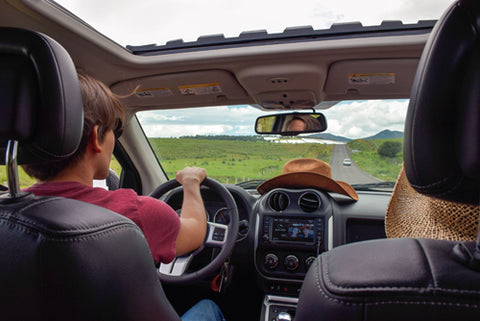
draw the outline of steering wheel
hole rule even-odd
[[[204,279],[218,269],[230,255],[235,244],[238,232],[239,219],[237,206],[231,194],[223,185],[216,181],[207,177],[201,184],[208,187],[215,193],[220,196],[225,203],[230,215],[230,221],[228,225],[220,224],[211,222],[207,222],[207,233],[203,244],[196,250],[183,256],[177,257],[170,263],[166,264],[161,264],[158,270],[159,279],[164,283],[169,284],[187,284]],[[206,247],[212,247],[220,249],[219,253],[212,261],[202,268],[196,271],[188,273],[186,271],[195,256],[201,252]],[[182,185],[173,179],[157,187],[149,196],[159,199],[158,198],[175,188]]]

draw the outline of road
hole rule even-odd
[[[348,148],[346,144],[335,144],[333,149],[331,161],[330,163],[332,171],[332,175],[334,179],[347,182],[350,184],[364,184],[381,182],[382,181],[361,170],[353,161],[351,166],[344,166],[342,163],[345,158],[351,158],[349,154]]]

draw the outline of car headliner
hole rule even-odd
[[[269,101],[280,102],[286,97],[290,100],[301,100],[310,99],[315,104],[326,101],[392,98],[408,98],[418,60],[428,36],[431,26],[424,27],[421,32],[377,36],[323,38],[308,41],[280,43],[273,41],[256,45],[228,47],[216,46],[212,49],[182,52],[164,53],[160,55],[139,56],[120,46],[61,9],[45,1],[3,2],[1,25],[27,27],[45,33],[58,41],[68,50],[78,67],[84,69],[110,86],[116,93],[129,94],[139,86],[143,89],[154,88],[175,88],[179,85],[221,83],[222,95],[183,95],[175,91],[172,96],[145,99],[132,94],[124,102],[126,109],[132,112],[148,109],[245,104],[261,105]],[[364,74],[374,75],[381,73],[395,74],[393,83],[366,86],[352,84],[349,80],[349,75]]]

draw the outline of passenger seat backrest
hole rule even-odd
[[[477,243],[427,239],[402,238],[366,241],[340,246],[322,254],[311,266],[303,283],[297,309],[295,321],[312,320],[478,320],[480,313],[480,236]],[[411,184],[419,193],[449,201],[479,206],[480,195],[480,4],[477,0],[461,0],[452,4],[435,26],[426,45],[420,61],[414,83],[405,126],[404,147],[404,161],[407,177]]]
[[[456,1],[437,23],[427,43],[419,65],[412,89],[405,126],[404,143],[404,157],[405,171],[411,186],[420,193],[446,200],[476,205],[480,204],[480,49],[480,1]]]
[[[0,196],[0,320],[181,320],[166,299],[160,283],[148,245],[141,230],[129,219],[100,207],[74,200],[55,197],[36,197],[31,194],[12,192]],[[10,172],[9,183],[19,182],[16,173],[16,149],[11,146],[18,146],[18,162],[23,163],[58,160],[71,155],[77,149],[83,129],[83,108],[78,80],[74,65],[65,49],[52,39],[40,33],[10,28],[0,28],[0,148],[6,149],[8,143],[7,161]]]

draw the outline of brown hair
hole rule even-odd
[[[96,79],[80,71],[78,73],[80,87],[84,109],[84,124],[82,137],[79,146],[74,154],[70,157],[60,161],[48,162],[24,165],[22,167],[29,176],[36,178],[42,181],[47,181],[53,179],[62,171],[83,158],[94,126],[98,124],[98,138],[101,143],[109,130],[114,130],[122,126],[124,121],[124,112],[118,97],[104,84]]]
[[[321,129],[321,125],[318,119],[308,114],[297,114],[292,117],[292,119],[288,122],[287,129],[294,120],[300,120],[304,122],[305,126],[304,130],[308,131],[319,130]]]

